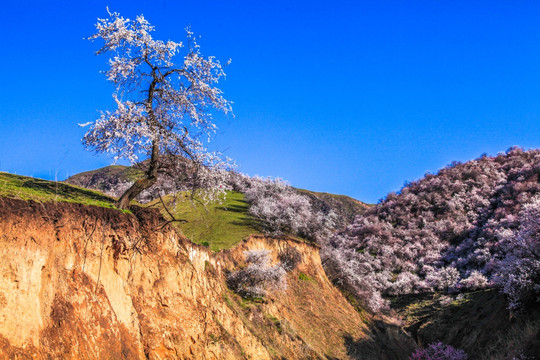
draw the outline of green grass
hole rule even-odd
[[[177,228],[181,230],[184,235],[194,242],[208,246],[214,251],[230,248],[245,238],[252,234],[261,234],[256,229],[256,220],[251,217],[247,214],[248,204],[245,202],[243,194],[236,192],[229,191],[226,195],[225,200],[221,203],[208,204],[206,210],[202,205],[192,202],[186,194],[177,197],[176,206],[172,202],[172,197],[166,196],[164,200],[168,208],[174,215],[178,219],[183,219],[189,221],[186,223],[174,223]],[[159,207],[166,217],[169,218],[164,210],[158,200],[149,205]]]
[[[271,322],[271,323],[277,330],[279,334],[281,334],[283,333],[283,329],[281,320],[271,314],[266,314],[267,319]]]
[[[33,200],[39,202],[51,202],[56,201],[78,203],[86,205],[93,205],[110,208],[114,208],[114,202],[115,200],[99,192],[78,187],[60,182],[49,181],[40,179],[0,172],[0,197],[4,197],[25,200]]]
[[[310,276],[304,273],[300,272],[298,276],[299,280],[303,281],[312,282],[314,281]]]

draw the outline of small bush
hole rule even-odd
[[[442,306],[446,306],[450,305],[453,301],[452,297],[450,296],[442,296],[439,300],[439,304]]]
[[[419,349],[414,353],[410,356],[409,360],[466,360],[468,355],[462,350],[453,348],[452,346],[448,345],[439,342],[437,343],[430,344],[427,348]]]
[[[229,288],[245,298],[260,298],[266,296],[269,290],[285,290],[287,286],[286,281],[286,272],[280,264],[272,266],[269,254],[270,250],[251,250],[244,253],[248,267],[231,273],[227,277],[227,283]]]
[[[459,281],[459,288],[467,290],[475,290],[487,288],[489,286],[489,282],[485,276],[480,272],[476,270],[473,270],[468,278]]]

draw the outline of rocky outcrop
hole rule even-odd
[[[355,358],[359,352],[373,358],[404,358],[414,346],[398,327],[379,320],[397,338],[396,345],[384,349],[375,342],[378,335],[368,327],[374,321],[368,315],[357,312],[325,277],[316,246],[290,240],[272,240],[256,236],[231,250],[215,254],[184,239],[167,225],[158,213],[148,209],[132,208],[132,213],[124,213],[117,210],[59,202],[45,204],[0,198],[0,358],[18,359],[258,359]],[[228,290],[225,283],[225,273],[241,265],[245,249],[264,248],[271,249],[275,257],[284,246],[294,246],[302,255],[302,261],[298,268],[288,275],[289,289],[258,302],[247,301]]]

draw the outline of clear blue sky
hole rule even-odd
[[[234,101],[235,118],[218,118],[219,132],[213,144],[238,162],[243,173],[284,177],[297,187],[349,195],[373,203],[390,191],[399,190],[405,180],[419,179],[427,171],[434,172],[454,160],[465,161],[485,153],[494,154],[516,144],[529,148],[540,147],[540,3],[536,1],[242,1],[209,0],[187,1],[18,1],[5,2],[2,6],[0,71],[2,82],[0,89],[0,170],[51,179],[58,178],[110,164],[112,160],[85,152],[79,140],[85,131],[76,125],[95,119],[99,110],[112,107],[112,87],[98,71],[105,69],[107,57],[93,55],[100,45],[82,39],[93,33],[97,17],[106,17],[106,6],[128,18],[142,13],[156,28],[155,38],[183,40],[185,25],[201,36],[202,53],[232,60],[222,87],[227,98]]]

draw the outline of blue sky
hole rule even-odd
[[[108,165],[112,159],[86,152],[79,141],[85,132],[76,125],[95,119],[99,111],[112,107],[112,87],[98,71],[106,69],[107,57],[94,55],[100,44],[82,40],[93,33],[97,17],[106,17],[106,6],[128,18],[142,13],[156,27],[155,38],[183,40],[185,25],[201,36],[202,53],[233,62],[227,69],[227,78],[221,85],[227,98],[233,101],[235,117],[217,117],[219,131],[212,145],[237,161],[243,173],[283,177],[295,186],[320,191],[346,194],[367,202],[375,202],[390,191],[399,190],[404,182],[420,178],[427,171],[434,172],[454,160],[467,161],[485,153],[494,154],[516,144],[528,148],[540,148],[540,3],[533,1],[214,1],[21,1],[3,3],[0,102],[0,170],[62,181],[68,175]]]

